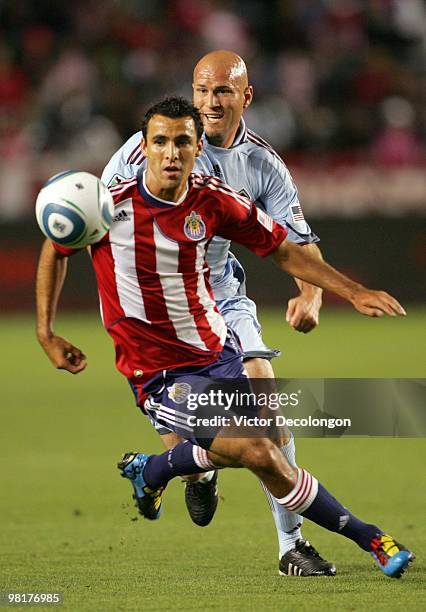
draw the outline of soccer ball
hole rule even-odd
[[[97,242],[107,233],[112,222],[114,206],[112,196],[109,191],[97,177],[87,172],[73,171],[66,171],[54,176],[47,181],[39,193],[36,202],[36,216],[39,227],[45,236],[59,245],[74,248],[81,248]]]

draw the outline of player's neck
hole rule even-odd
[[[178,204],[183,198],[186,193],[188,185],[186,180],[181,184],[174,186],[171,188],[164,188],[148,170],[144,172],[143,180],[144,186],[148,193],[158,199],[168,202]]]
[[[209,144],[216,147],[221,148],[229,149],[233,144],[235,140],[237,134],[239,130],[240,124],[233,131],[226,134],[220,133],[222,134],[214,134],[210,136],[206,134],[206,137]]]

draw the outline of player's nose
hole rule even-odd
[[[171,140],[166,148],[166,158],[169,160],[173,160],[177,159],[178,155],[178,149],[174,142],[172,141]]]
[[[219,106],[220,106],[220,104],[219,97],[213,92],[209,92],[208,96],[207,97],[207,104],[209,108],[215,108]]]

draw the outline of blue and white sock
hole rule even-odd
[[[279,560],[287,552],[295,547],[297,541],[303,537],[300,528],[304,518],[300,515],[289,511],[273,497],[267,488],[261,483],[264,491],[269,503],[275,524],[277,532],[279,547]],[[288,461],[293,467],[297,467],[295,456],[295,442],[292,434],[289,440],[281,449],[281,451]]]
[[[146,483],[150,488],[155,489],[161,486],[165,486],[174,476],[194,474],[201,472],[208,472],[214,467],[209,458],[206,450],[189,442],[181,442],[171,449],[159,455],[152,455],[149,459],[144,469],[143,475]]]
[[[371,540],[383,532],[375,524],[367,524],[357,518],[335,498],[307,471],[299,468],[297,484],[285,498],[275,500],[289,510],[300,514],[332,532],[340,533],[358,544],[363,549],[369,552]]]

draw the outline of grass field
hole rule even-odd
[[[336,562],[338,577],[315,579],[278,578],[275,530],[264,496],[255,478],[245,471],[226,470],[219,475],[222,500],[213,524],[201,530],[191,523],[184,506],[182,484],[176,480],[168,486],[163,517],[154,525],[138,518],[130,499],[130,484],[120,479],[115,464],[123,451],[137,448],[155,452],[162,449],[156,436],[134,406],[126,381],[113,369],[113,348],[96,315],[61,317],[56,329],[86,351],[90,368],[76,378],[52,368],[33,338],[33,322],[25,317],[0,319],[3,354],[2,361],[0,449],[2,479],[0,501],[1,528],[0,535],[1,565],[0,590],[63,592],[65,609],[74,611],[199,610],[417,610],[426,609],[424,582],[426,535],[424,508],[426,443],[424,439],[303,439],[298,441],[298,462],[311,470],[355,513],[382,526],[415,550],[418,558],[401,581],[385,579],[368,556],[349,541],[305,523],[304,532],[327,558]],[[277,313],[264,313],[265,340],[284,351],[283,357],[274,363],[277,375],[295,377],[425,377],[426,371],[425,310],[410,309],[407,319],[367,320],[349,312],[327,310],[317,331],[305,337],[290,331]]]

